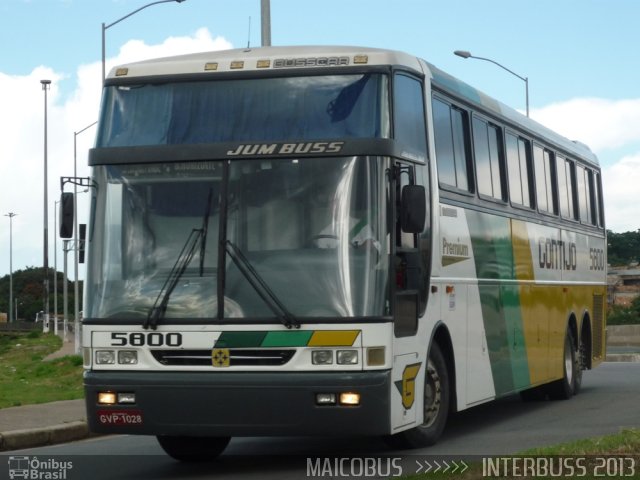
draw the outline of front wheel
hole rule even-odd
[[[183,462],[192,462],[211,461],[218,457],[224,450],[230,441],[230,437],[198,437],[176,436],[156,436],[157,439],[163,449],[170,457]]]
[[[451,394],[450,380],[446,362],[438,345],[434,342],[430,349],[427,365],[424,392],[424,418],[422,424],[409,430],[391,436],[387,439],[392,446],[398,448],[420,448],[435,444],[443,432],[448,417]]]

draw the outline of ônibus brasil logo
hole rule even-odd
[[[10,456],[8,460],[9,476],[11,480],[15,479],[50,480],[67,480],[67,471],[73,468],[71,461],[62,461],[50,458],[45,460],[41,460],[37,457],[21,456]]]

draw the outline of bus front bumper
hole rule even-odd
[[[323,436],[380,435],[390,433],[390,371],[349,372],[141,372],[87,371],[84,375],[84,383],[89,429],[98,433],[192,436]],[[355,392],[360,394],[359,406],[317,405],[317,394],[334,393],[338,396],[345,392]],[[116,394],[135,394],[135,403],[123,403],[112,405],[97,404],[99,392],[112,392]]]

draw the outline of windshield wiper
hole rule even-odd
[[[290,313],[274,292],[270,288],[238,247],[229,240],[224,241],[225,250],[243,275],[249,282],[253,288],[287,329],[296,328],[300,328],[300,323],[294,315]]]
[[[160,291],[143,324],[143,328],[147,329],[150,327],[155,330],[159,321],[163,319],[166,312],[170,297],[178,282],[194,256],[197,247],[203,236],[203,229],[193,229],[183,247],[177,259]]]
[[[206,244],[208,231],[209,218],[211,210],[212,204],[213,188],[210,188],[209,191],[206,210],[203,218],[202,235],[200,247],[200,259],[199,272],[201,277],[203,276],[204,268],[204,264],[206,248]]]
[[[202,228],[192,230],[167,278],[160,291],[143,324],[143,328],[146,329],[150,327],[155,330],[159,321],[164,318],[171,295],[192,259],[198,246],[200,246],[200,257],[199,274],[202,278],[204,271],[204,262],[208,229],[209,218],[212,206],[211,205],[213,193],[212,187],[209,191],[206,208],[203,219]]]

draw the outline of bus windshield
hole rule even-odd
[[[90,237],[86,318],[145,318],[160,298],[166,302],[164,321],[221,320],[218,310],[223,310],[222,318],[274,319],[272,305],[261,296],[245,269],[251,269],[295,319],[383,316],[388,314],[388,285],[389,253],[385,172],[389,161],[380,157],[326,157],[298,159],[247,160],[224,163],[219,161],[107,166],[96,166],[93,177],[97,183],[93,231]],[[169,279],[173,285],[170,294],[161,292]],[[224,298],[219,298],[219,282],[223,282]]]
[[[224,80],[111,86],[105,89],[96,147],[112,147],[250,141],[312,140],[334,138],[389,138],[387,78],[384,74],[369,73],[361,74]]]

